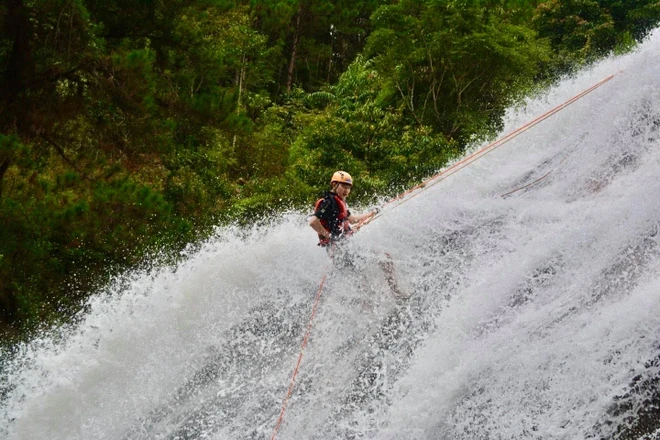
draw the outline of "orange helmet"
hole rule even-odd
[[[333,175],[331,179],[331,185],[336,182],[339,183],[347,184],[352,186],[353,183],[351,175],[346,172],[342,171],[336,171]]]

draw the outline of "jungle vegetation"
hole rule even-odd
[[[27,336],[40,327],[67,321],[84,303],[86,298],[114,275],[150,261],[175,261],[181,249],[208,236],[216,225],[234,222],[249,224],[289,208],[309,208],[335,169],[344,169],[360,177],[352,198],[362,202],[393,194],[433,173],[471,144],[493,136],[501,126],[505,109],[587,64],[613,52],[627,52],[648,35],[660,18],[658,0],[117,0],[7,0],[0,5],[0,335],[5,341]]]

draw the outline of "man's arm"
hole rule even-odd
[[[372,211],[367,213],[359,214],[351,214],[348,218],[349,222],[353,224],[356,223],[360,222],[369,218],[376,214],[376,211]]]
[[[325,238],[330,238],[330,232],[329,232],[325,229],[321,223],[320,219],[315,215],[313,216],[312,216],[309,222],[310,227],[315,231],[321,236]]]

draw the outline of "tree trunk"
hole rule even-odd
[[[6,13],[2,27],[2,31],[12,42],[11,50],[6,64],[5,71],[1,73],[0,82],[0,133],[7,134],[18,131],[19,136],[25,134],[20,126],[25,125],[27,103],[22,102],[21,95],[24,84],[28,82],[32,72],[30,38],[31,32],[28,12],[22,0],[7,0],[6,5]],[[12,161],[10,155],[0,159],[0,199],[3,195],[4,177]]]
[[[333,62],[335,47],[335,29],[333,25],[331,25],[330,30],[330,58],[328,64],[326,83],[330,83],[331,79],[331,75],[333,66]]]
[[[297,48],[299,40],[301,19],[303,12],[303,7],[301,3],[297,12],[296,17],[296,21],[293,38],[291,54],[289,62],[287,80],[287,92],[291,92],[292,87],[294,78],[295,66],[296,62]]]
[[[236,113],[239,114],[242,108],[242,104],[243,84],[245,79],[246,71],[247,58],[245,54],[245,50],[244,48],[241,60],[241,66],[240,70],[237,75],[236,81],[238,86],[238,93]],[[235,149],[238,135],[234,134],[232,144],[232,152],[235,152]]]
[[[3,186],[4,176],[9,167],[11,160],[7,157],[0,165],[0,199],[2,198],[3,190]]]
[[[29,80],[32,75],[31,69],[30,24],[27,11],[22,0],[8,0],[7,5],[7,11],[3,25],[3,31],[12,41],[12,46],[0,84],[0,129],[5,133],[10,132],[25,115],[14,107],[19,105],[25,108],[25,104],[20,102],[19,96],[24,86]]]

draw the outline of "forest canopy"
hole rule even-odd
[[[474,142],[492,136],[500,128],[506,108],[581,67],[611,53],[629,51],[656,26],[660,17],[660,3],[653,0],[332,0],[138,0],[7,0],[0,5],[0,334],[7,340],[24,335],[40,326],[61,322],[77,311],[92,292],[115,275],[159,256],[171,262],[182,248],[207,236],[215,225],[231,222],[251,223],[284,209],[310,206],[335,169],[344,169],[360,177],[353,197],[365,203],[377,195],[388,196],[434,172]]]

